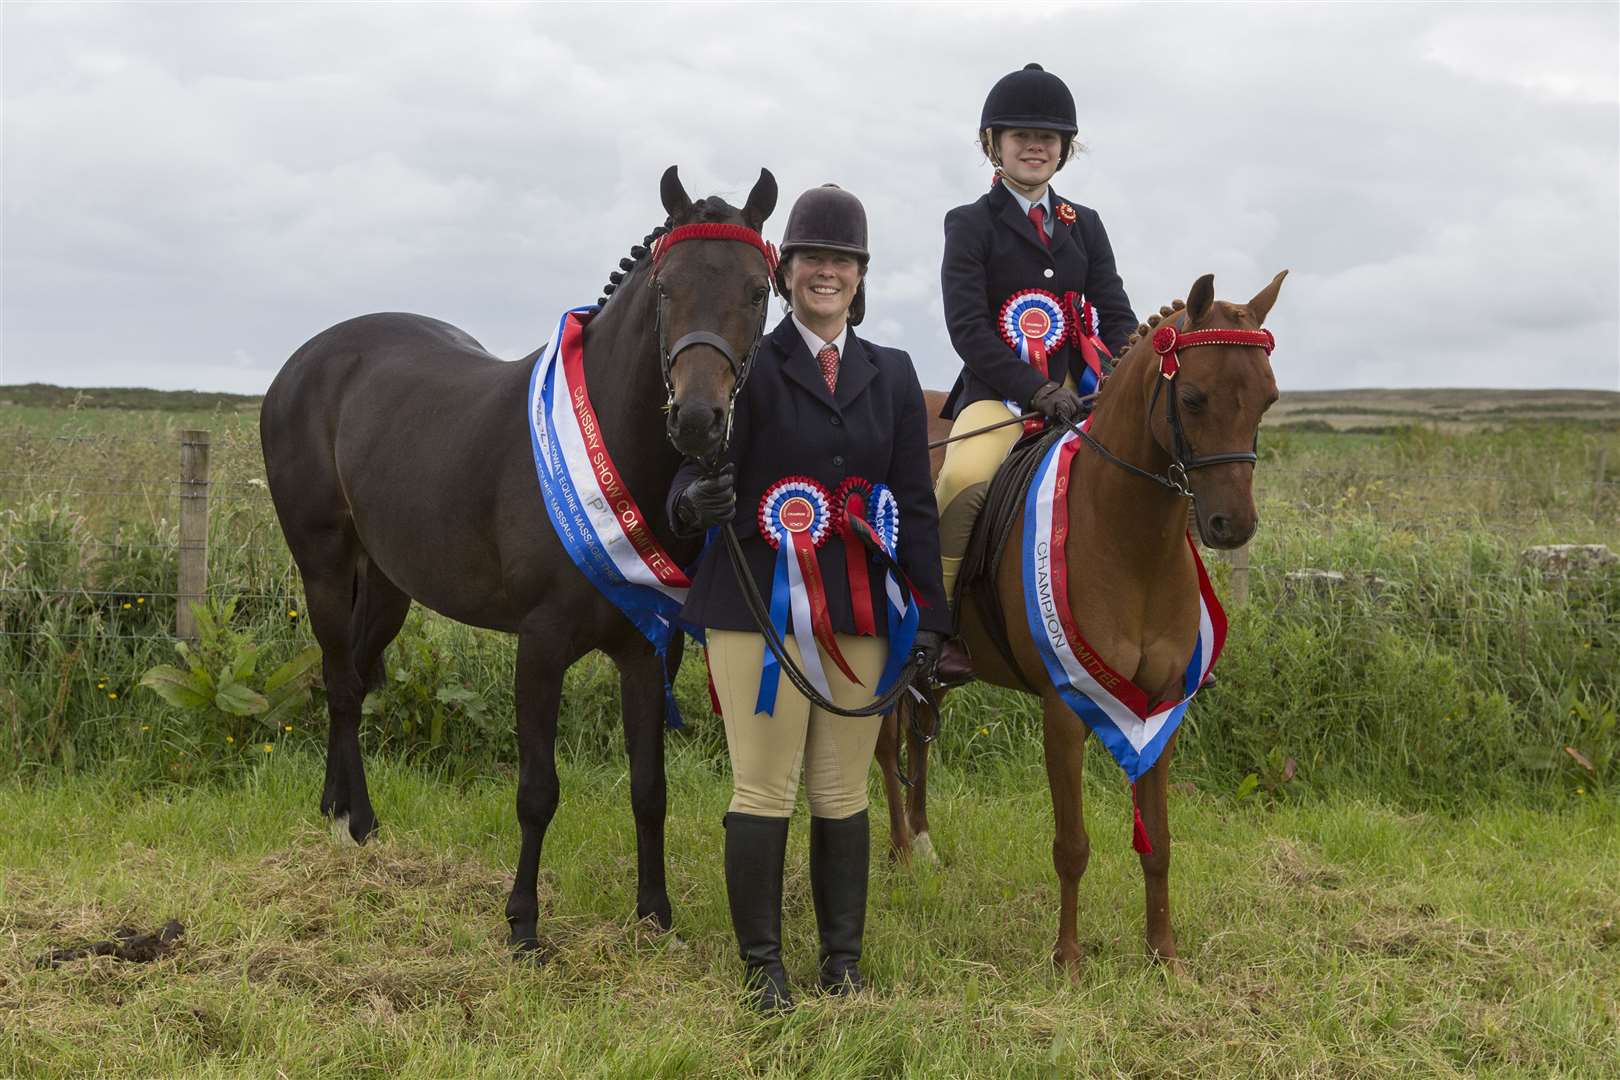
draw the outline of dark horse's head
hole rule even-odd
[[[731,406],[763,334],[775,254],[757,234],[777,202],[777,185],[771,173],[763,169],[740,212],[715,196],[692,202],[672,165],[662,177],[661,198],[669,217],[670,231],[660,238],[651,285],[656,290],[660,357],[669,394],[666,430],[675,447],[688,456],[707,460],[719,452],[729,431]]]
[[[1165,396],[1164,406],[1151,410],[1150,422],[1155,440],[1185,471],[1185,484],[1194,498],[1200,533],[1206,545],[1221,549],[1237,548],[1249,540],[1259,523],[1252,488],[1258,428],[1263,414],[1279,397],[1269,358],[1270,337],[1258,333],[1276,299],[1287,271],[1282,271],[1246,305],[1214,300],[1213,275],[1200,276],[1189,292],[1183,319],[1167,319],[1151,340],[1162,361],[1152,376],[1163,384],[1156,389]],[[1212,341],[1171,352],[1177,366],[1172,379],[1164,376],[1163,347],[1178,336],[1193,342]],[[1206,331],[1240,331],[1236,335],[1200,334]],[[1266,346],[1252,343],[1264,337]]]

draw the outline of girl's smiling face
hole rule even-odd
[[[997,149],[1003,173],[1021,188],[1039,190],[1052,178],[1061,162],[1062,138],[1058,132],[1044,129],[1011,128],[1001,131],[997,138]]]

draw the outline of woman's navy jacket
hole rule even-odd
[[[1121,280],[1107,236],[1097,212],[1049,192],[1053,233],[1047,247],[1015,197],[1003,184],[998,184],[974,202],[951,210],[944,221],[945,241],[941,275],[944,312],[951,342],[965,364],[941,414],[952,419],[969,403],[981,400],[1011,400],[1025,405],[1047,380],[1061,382],[1072,371],[1077,383],[1083,360],[1069,339],[1049,357],[1050,376],[1043,376],[1007,344],[996,325],[1004,303],[1016,292],[1040,288],[1063,300],[1069,291],[1081,293],[1097,310],[1102,340],[1116,357],[1137,323]],[[1075,221],[1067,224],[1058,208],[1065,204],[1073,208]]]
[[[831,493],[850,475],[890,486],[900,507],[898,560],[921,599],[920,627],[948,634],[951,624],[942,584],[936,507],[930,473],[927,421],[922,390],[908,353],[866,342],[848,331],[834,395],[790,316],[764,337],[735,406],[734,423],[726,459],[736,464],[737,509],[734,525],[761,597],[769,603],[776,552],[758,533],[758,511],[764,492],[778,480],[796,475],[813,477]],[[704,548],[681,616],[689,623],[715,629],[755,630],[723,545],[716,540]],[[831,533],[817,554],[834,632],[855,633],[842,538]],[[866,567],[878,634],[886,636],[882,565],[868,558]],[[701,473],[698,463],[687,461],[675,475],[665,507],[673,523],[675,498]]]

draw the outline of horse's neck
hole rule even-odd
[[[591,399],[601,428],[604,444],[632,495],[658,531],[662,531],[662,503],[681,458],[665,435],[664,408],[667,396],[659,363],[655,324],[656,298],[652,289],[631,287],[642,282],[638,274],[626,279],[611,303],[588,323],[584,335],[584,371]]]
[[[1103,455],[1083,446],[1076,455],[1071,486],[1084,497],[1070,500],[1070,553],[1083,559],[1101,557],[1123,577],[1119,584],[1156,582],[1167,568],[1179,565],[1186,559],[1187,504],[1183,497],[1106,459]],[[1157,371],[1144,371],[1141,360],[1110,377],[1110,393],[1099,404],[1089,429],[1094,439],[1116,457],[1150,473],[1164,475],[1171,459],[1152,437],[1149,413]]]

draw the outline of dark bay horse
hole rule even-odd
[[[263,399],[261,433],[268,483],[282,528],[304,582],[309,621],[321,649],[330,723],[322,812],[346,823],[351,837],[362,843],[376,828],[358,737],[362,698],[382,678],[382,651],[399,631],[412,599],[463,623],[518,634],[515,693],[519,767],[516,806],[523,839],[507,913],[512,943],[522,952],[537,948],[537,872],[543,838],[559,802],[555,741],[565,669],[589,651],[603,650],[618,666],[638,856],[637,914],[668,930],[673,918],[665,882],[664,667],[646,637],[580,573],[559,540],[540,494],[527,415],[530,379],[541,350],[515,363],[501,362],[460,329],[421,315],[365,315],[325,330],[292,354]],[[660,508],[683,453],[705,458],[718,450],[728,426],[731,396],[762,330],[770,287],[766,254],[746,243],[682,243],[653,258],[645,246],[674,227],[713,223],[758,231],[776,205],[776,180],[764,169],[741,211],[714,197],[691,202],[671,166],[660,187],[669,220],[623,261],[606,291],[611,297],[583,330],[583,366],[605,446],[660,545],[684,566],[697,550],[668,531]],[[667,658],[670,676],[679,662],[678,639]]]
[[[1179,459],[1205,544],[1226,550],[1244,544],[1256,529],[1252,458],[1198,466],[1198,459],[1249,457],[1262,415],[1278,396],[1266,347],[1218,344],[1185,349],[1175,379],[1165,380],[1149,331],[1163,320],[1181,334],[1218,329],[1259,331],[1279,292],[1286,270],[1244,306],[1214,299],[1211,274],[1194,283],[1184,308],[1167,308],[1138,329],[1102,391],[1089,430],[1095,441],[1137,473],[1082,445],[1072,460],[1066,554],[1071,616],[1086,641],[1107,664],[1159,701],[1178,701],[1199,629],[1199,587],[1188,541],[1186,497],[1140,474],[1170,475]],[[1009,542],[994,572],[1013,671],[976,604],[964,601],[960,626],[979,677],[997,686],[1037,692],[1042,699],[1045,761],[1055,812],[1054,864],[1061,887],[1060,918],[1054,960],[1073,977],[1082,961],[1076,931],[1078,887],[1090,855],[1081,799],[1087,727],[1060,697],[1041,660],[1024,616],[1023,548]],[[931,853],[926,812],[926,744],[915,736],[905,704],[887,719],[877,752],[889,802],[892,850],[901,857]],[[1161,755],[1136,786],[1141,816],[1152,851],[1140,855],[1146,884],[1146,939],[1151,955],[1179,969],[1169,904],[1170,837],[1166,797],[1173,736]],[[903,791],[898,761],[900,731],[908,732],[910,791]],[[1162,403],[1165,394],[1174,394],[1183,438],[1178,438]],[[948,435],[949,421],[940,421],[930,440]],[[1023,535],[1022,503],[1011,535]],[[937,694],[928,708],[936,714],[920,726],[937,722]]]

